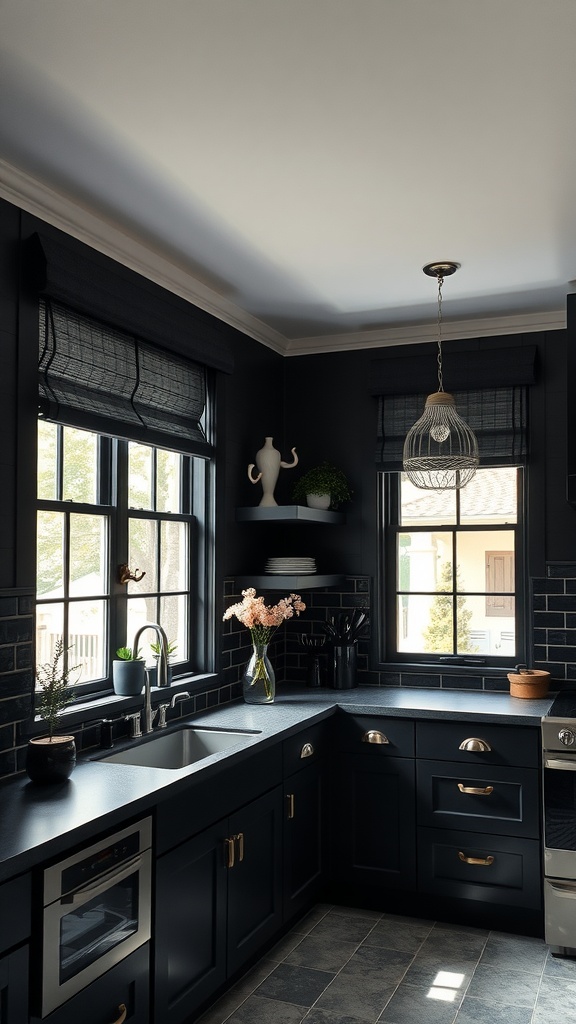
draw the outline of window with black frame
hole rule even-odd
[[[51,661],[58,636],[65,640],[67,665],[79,666],[71,678],[81,694],[110,688],[112,660],[118,647],[130,647],[138,628],[146,622],[158,622],[168,636],[173,673],[211,671],[208,634],[208,596],[212,556],[208,547],[212,464],[212,448],[205,434],[210,411],[206,368],[147,344],[49,299],[41,303],[37,490],[38,502],[36,638],[36,662],[42,664]],[[151,631],[143,636],[142,656],[153,666],[155,636]],[[127,566],[132,578],[121,583],[121,566]]]
[[[517,615],[517,596],[522,567],[522,470],[516,467],[492,467],[478,470],[472,480],[461,490],[434,491],[415,488],[404,473],[382,474],[388,492],[384,505],[388,510],[386,561],[388,581],[386,607],[388,657],[394,660],[435,661],[471,664],[512,664],[522,646],[522,615]]]
[[[378,397],[377,463],[381,479],[380,524],[380,655],[382,662],[503,666],[525,659],[525,613],[524,590],[525,541],[524,516],[528,434],[528,385],[534,381],[535,348],[520,347],[500,352],[498,367],[486,352],[468,352],[448,364],[457,383],[473,378],[475,389],[452,390],[458,410],[477,436],[481,465],[472,480],[459,490],[432,490],[415,487],[402,471],[403,442],[409,429],[421,414],[427,396],[421,389],[420,363],[408,358],[375,361],[374,392]]]

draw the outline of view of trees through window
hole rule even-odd
[[[40,665],[51,660],[56,640],[63,636],[70,664],[81,665],[77,683],[94,687],[110,677],[111,661],[118,646],[130,646],[137,629],[146,622],[161,623],[174,649],[172,660],[179,664],[189,660],[190,583],[191,535],[193,524],[189,501],[192,459],[184,455],[38,420],[36,659]],[[139,583],[118,584],[118,566],[126,561],[132,570],[144,574]],[[143,636],[142,655],[153,665],[153,631]]]

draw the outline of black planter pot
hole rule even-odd
[[[48,736],[30,740],[28,745],[26,757],[26,772],[32,781],[39,784],[47,784],[60,783],[68,780],[76,764],[76,748],[74,736],[54,736],[51,742]]]

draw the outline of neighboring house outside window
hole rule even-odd
[[[386,660],[509,665],[519,659],[523,648],[522,577],[522,470],[514,467],[481,468],[470,483],[459,491],[429,491],[415,488],[403,473],[382,474],[386,495],[383,503],[387,516],[384,570],[386,585]]]

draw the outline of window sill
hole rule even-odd
[[[59,716],[57,731],[61,733],[66,727],[72,729],[87,722],[99,721],[103,718],[120,718],[123,713],[143,707],[144,693],[133,696],[121,696],[109,691],[99,693],[92,699],[80,699]],[[214,673],[206,673],[179,677],[166,687],[151,687],[151,699],[153,707],[170,699],[175,694],[187,689],[192,697],[197,692],[213,689],[218,685],[218,676]],[[40,734],[46,731],[46,723],[36,714],[30,734]]]

